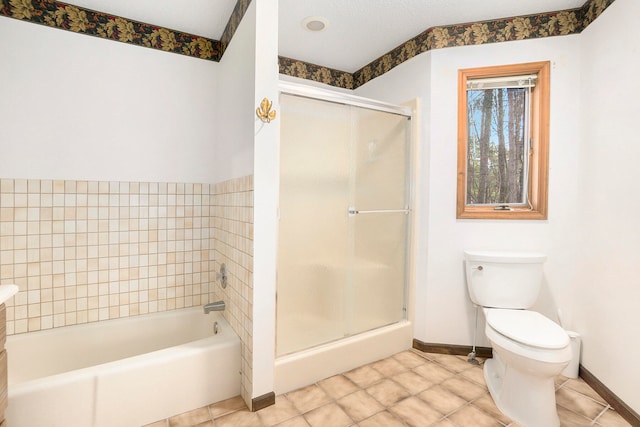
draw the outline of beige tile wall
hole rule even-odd
[[[226,264],[228,276],[228,286],[223,290],[218,280],[213,290],[213,300],[224,300],[226,304],[225,317],[242,340],[242,396],[249,407],[252,395],[252,312],[253,290],[253,175],[224,182],[214,185],[214,227],[216,272],[222,263]]]
[[[213,226],[213,185],[204,184],[0,179],[0,283],[17,283],[20,291],[7,305],[7,334],[14,334],[199,305],[207,303],[215,277]]]
[[[253,224],[253,176],[248,176],[215,184],[0,179],[0,284],[16,283],[21,291],[7,303],[7,334],[14,334],[195,306],[222,299],[227,303],[225,316],[242,341],[242,397],[249,403],[251,399],[252,355]],[[223,290],[215,278],[221,262],[226,264],[229,276],[228,287]]]

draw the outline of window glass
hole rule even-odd
[[[527,205],[528,158],[526,145],[529,120],[529,88],[499,88],[497,89],[473,89],[467,91],[468,133],[467,162],[467,185],[466,204],[471,205]]]
[[[459,70],[458,93],[458,122],[457,197],[456,218],[465,219],[547,219],[548,205],[549,103],[550,95],[550,62],[540,62],[465,69]]]

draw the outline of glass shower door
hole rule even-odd
[[[354,132],[352,136],[352,157],[351,202],[349,210],[350,226],[350,279],[349,288],[352,296],[347,302],[347,324],[348,334],[354,334],[397,322],[404,317],[407,247],[407,235],[409,204],[408,168],[409,126],[407,117],[373,110],[359,108],[352,111]]]
[[[280,213],[277,284],[277,356],[288,354],[398,321],[403,318],[407,222],[407,118],[403,116],[293,95],[281,94]]]

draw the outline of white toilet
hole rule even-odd
[[[541,254],[476,251],[464,251],[467,284],[471,300],[483,309],[486,319],[485,333],[493,348],[493,358],[486,361],[484,367],[484,376],[490,392],[497,406],[504,414],[526,427],[556,427],[560,425],[556,407],[554,377],[561,373],[572,358],[572,353],[569,336],[559,325],[537,312],[527,310],[537,300],[542,281],[542,265],[547,257]]]

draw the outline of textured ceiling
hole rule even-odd
[[[353,72],[392,49],[429,28],[436,26],[471,22],[573,8],[582,6],[586,0],[391,0],[279,0],[279,55],[349,72]],[[302,29],[301,21],[308,15],[319,15],[329,19],[330,25],[328,29],[317,34]]]
[[[463,23],[576,8],[582,6],[586,0],[279,0],[279,55],[344,71],[353,72],[404,42],[429,28],[436,26]],[[189,33],[219,40],[237,0],[67,0],[75,5]],[[309,16],[322,16],[330,22],[326,31],[314,33],[303,28],[302,21]]]

